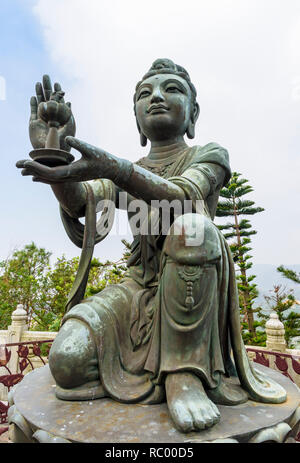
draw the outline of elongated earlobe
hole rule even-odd
[[[200,107],[198,103],[196,102],[194,102],[193,110],[191,114],[190,120],[188,126],[186,130],[187,137],[191,139],[193,139],[195,136],[195,125],[197,120],[199,116],[200,111]]]
[[[190,119],[190,121],[187,128],[186,132],[187,136],[189,139],[193,139],[195,136],[195,125]]]
[[[141,129],[137,121],[137,118],[136,121],[137,126],[140,136],[140,143],[142,147],[143,145],[143,147],[147,145],[147,138],[143,133],[141,130]]]
[[[143,147],[147,145],[147,138],[141,131],[140,133],[140,142],[142,147],[143,145]]]

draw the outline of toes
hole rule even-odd
[[[219,421],[220,417],[220,413],[219,410],[215,404],[211,401],[210,400],[210,405],[212,410],[214,414],[218,419]]]
[[[221,417],[220,414],[215,414],[213,417],[213,422],[212,426],[217,425],[215,424],[219,423]]]
[[[182,401],[178,401],[171,407],[169,407],[170,411],[172,417],[176,427],[182,432],[187,433],[193,430],[194,428],[193,418],[191,414]]]
[[[212,426],[213,422],[212,419],[209,419],[208,416],[206,418],[205,416],[201,409],[194,409],[189,411],[191,414],[193,418],[194,427],[193,425],[194,430],[203,430],[207,427],[208,427]],[[210,423],[212,424],[208,424],[208,420]]]
[[[219,422],[220,418],[220,413],[219,411],[213,402],[209,401],[205,405],[202,403],[197,406],[196,407],[194,403],[189,409],[192,416],[194,424],[193,429],[196,430],[201,430],[212,427],[214,425]]]
[[[207,396],[200,380],[191,376],[182,378],[178,375],[176,379],[181,379],[181,382],[174,382],[175,375],[168,375],[166,383],[166,392],[169,411],[177,429],[182,432],[187,433],[193,431],[200,431],[211,427],[220,421],[220,412],[216,406]]]
[[[214,426],[216,424],[220,421],[220,414],[219,412],[217,413],[213,413],[212,418],[212,424],[209,426]]]
[[[213,422],[212,422],[211,426],[219,422],[221,416],[219,411],[215,404],[211,401],[210,402],[210,415],[211,417]]]
[[[181,418],[181,423],[179,425],[179,430],[180,430],[185,433],[188,433],[194,430],[193,420],[189,417],[190,418],[183,422]]]

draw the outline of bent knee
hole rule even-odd
[[[209,262],[217,261],[221,256],[221,248],[217,229],[211,220],[202,214],[194,213],[188,213],[176,218],[169,231],[164,244],[164,252],[174,260],[180,263],[188,265],[200,265]]]
[[[52,374],[57,383],[64,388],[71,388],[79,386],[89,381],[96,379],[98,375],[97,360],[97,355],[96,346],[91,336],[90,331],[87,325],[80,321],[75,319],[68,319],[61,328],[57,336],[54,341],[49,354],[49,366]]]

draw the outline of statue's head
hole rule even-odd
[[[195,132],[195,124],[199,114],[199,106],[196,100],[196,90],[190,79],[189,75],[185,69],[168,59],[157,59],[152,65],[150,69],[136,86],[136,91],[134,97],[134,107],[138,129],[140,133],[142,147],[147,144],[147,139],[156,141],[170,139],[174,139],[187,134],[188,138],[194,138]]]

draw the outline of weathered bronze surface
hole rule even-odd
[[[284,442],[297,434],[299,417],[295,420],[300,396],[296,386],[287,378],[279,373],[261,366],[257,367],[279,382],[287,391],[289,398],[288,402],[280,405],[263,404],[250,400],[243,404],[236,406],[219,406],[221,415],[220,422],[210,429],[199,432],[182,433],[177,430],[168,412],[168,408],[166,403],[156,405],[122,404],[107,398],[91,401],[61,401],[55,397],[55,382],[47,366],[25,376],[24,380],[16,387],[13,396],[14,403],[10,417],[10,438],[21,441],[58,442],[64,441],[95,443],[103,442],[108,443],[165,443],[212,442],[222,440],[226,442],[255,442],[263,441]],[[236,378],[233,383],[239,382]]]
[[[44,78],[44,88],[39,84],[36,85],[37,97],[32,97],[31,102],[31,114],[29,131],[32,144],[36,149],[30,152],[30,157],[41,164],[51,167],[68,164],[76,159],[69,153],[70,149],[66,150],[60,149],[60,144],[65,142],[63,137],[70,133],[75,133],[75,123],[72,114],[70,104],[64,102],[64,93],[61,89],[59,84],[55,84],[54,93],[52,90],[50,80],[46,75]]]
[[[66,400],[87,400],[108,397],[122,403],[157,404],[165,401],[176,428],[181,432],[202,431],[220,422],[220,405],[240,405],[249,399],[266,403],[283,403],[287,398],[285,389],[275,381],[253,369],[247,357],[240,333],[239,307],[234,265],[228,244],[213,222],[220,189],[229,179],[231,175],[227,150],[215,143],[189,148],[183,137],[193,138],[199,111],[195,89],[186,70],[167,59],[155,60],[150,70],[137,85],[134,97],[134,109],[141,143],[144,147],[149,139],[151,146],[148,155],[133,163],[70,136],[75,134],[74,119],[64,102],[60,85],[56,83],[53,94],[49,78],[45,77],[42,85],[37,83],[37,97],[31,100],[30,136],[34,149],[45,149],[50,132],[46,121],[57,122],[52,144],[65,151],[75,148],[82,154],[81,159],[65,166],[50,167],[34,161],[19,161],[16,166],[23,169],[21,174],[34,176],[32,180],[50,184],[60,204],[63,223],[70,239],[78,246],[83,247],[82,262],[76,287],[70,297],[62,327],[51,348],[49,365],[56,382],[56,396]],[[120,284],[109,286],[102,292],[84,301],[80,301],[94,244],[107,235],[95,233],[95,204],[104,199],[110,200],[118,207],[127,209],[131,227],[134,216],[132,206],[137,198],[146,209],[139,231],[133,231],[134,239],[126,277]],[[166,231],[163,225],[165,213],[160,201],[171,202],[184,206],[189,200],[190,210],[174,214]],[[85,215],[86,220],[85,232],[78,219]],[[234,387],[230,382],[233,378],[239,378]],[[127,192],[126,204],[121,200]]]

